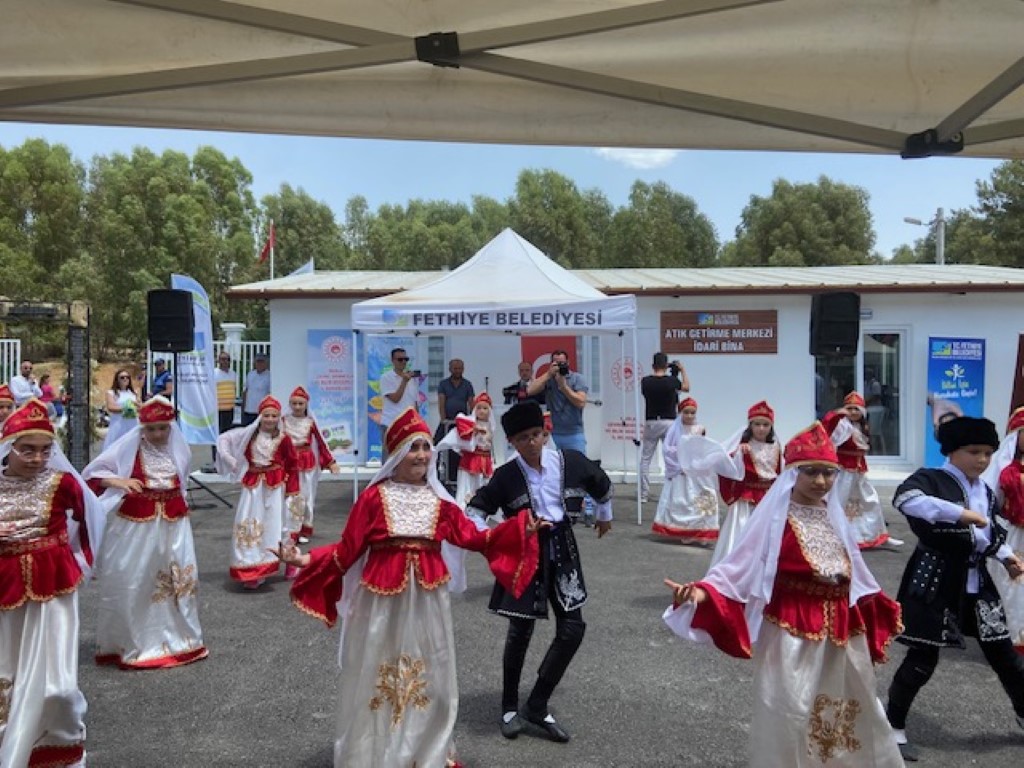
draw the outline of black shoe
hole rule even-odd
[[[898,744],[899,750],[902,757],[905,762],[915,762],[919,761],[920,756],[916,747],[909,743],[901,743],[903,744]]]
[[[508,739],[515,739],[523,731],[525,724],[521,716],[517,713],[512,719],[506,722],[503,717],[500,726],[501,734]]]
[[[545,714],[537,715],[527,711],[523,713],[527,720],[534,725],[540,728],[551,741],[559,743],[567,743],[570,739],[570,735],[554,720],[553,716]]]

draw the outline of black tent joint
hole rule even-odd
[[[461,55],[457,32],[435,32],[414,38],[417,59],[441,67],[459,68],[458,61]]]
[[[915,159],[936,156],[946,156],[961,153],[964,147],[963,134],[958,132],[948,140],[940,143],[936,129],[929,129],[922,132],[908,135],[905,140],[904,147],[900,154],[903,159]]]

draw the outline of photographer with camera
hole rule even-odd
[[[527,396],[535,396],[543,391],[552,423],[552,439],[558,449],[571,449],[586,454],[586,442],[583,423],[583,410],[586,404],[586,395],[589,390],[586,380],[578,373],[570,370],[567,351],[557,350],[551,354],[551,365],[540,375],[531,381],[527,387]]]
[[[393,348],[391,354],[392,370],[384,372],[380,379],[380,392],[383,398],[380,426],[383,432],[402,412],[411,407],[418,410],[419,399],[420,370],[406,370],[410,358],[404,348]]]
[[[642,449],[640,469],[641,499],[645,502],[649,499],[649,473],[650,465],[659,442],[663,441],[668,430],[676,417],[679,392],[689,392],[690,384],[684,368],[679,361],[668,362],[667,355],[659,351],[653,355],[652,373],[641,379],[641,390],[645,403],[645,420],[642,438]]]

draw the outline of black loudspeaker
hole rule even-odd
[[[187,352],[192,350],[194,345],[194,320],[192,295],[190,291],[182,290],[161,289],[149,291],[147,295],[148,313],[148,341],[153,352]]]
[[[842,356],[851,357],[856,355],[860,333],[860,295],[852,292],[833,292],[813,296],[810,317],[809,350],[812,356]]]

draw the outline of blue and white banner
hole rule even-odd
[[[315,416],[321,432],[336,461],[340,463],[354,463],[356,459],[355,435],[365,434],[365,424],[355,424],[355,392],[353,380],[353,334],[351,330],[321,330],[309,329],[307,333],[307,380],[311,411]]]
[[[193,351],[177,355],[177,380],[174,395],[179,414],[179,425],[188,443],[193,444],[211,445],[215,443],[218,435],[217,404],[213,373],[214,367],[211,308],[207,293],[199,283],[189,276],[173,274],[171,280],[171,289],[189,291],[193,298],[194,330]]]
[[[944,463],[935,434],[938,426],[945,420],[961,415],[979,417],[984,416],[985,339],[945,338],[929,337],[928,351],[928,390],[926,410],[925,459],[926,466],[937,467]]]
[[[367,445],[367,461],[380,461],[382,457],[383,431],[380,423],[383,409],[383,396],[380,390],[380,377],[387,371],[392,370],[391,357],[391,349],[399,347],[406,349],[412,357],[411,369],[420,368],[424,371],[428,368],[426,354],[426,342],[411,336],[379,335],[367,335],[366,359],[368,406]],[[422,417],[427,417],[427,380],[423,379],[420,384],[418,409]]]

